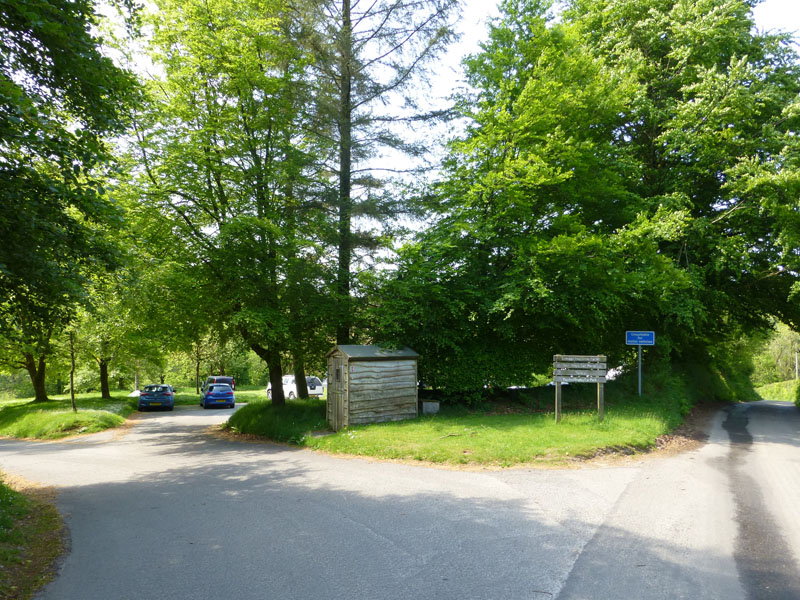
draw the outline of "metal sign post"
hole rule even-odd
[[[638,395],[642,396],[642,345],[652,346],[655,345],[655,333],[652,331],[626,331],[626,345],[638,345]]]
[[[637,344],[638,352],[638,396],[641,397],[642,393],[642,344]]]

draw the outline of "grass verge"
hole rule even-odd
[[[325,401],[317,399],[301,400],[287,400],[285,408],[279,409],[264,399],[260,401],[251,401],[232,415],[230,420],[226,424],[226,428],[234,432],[260,436],[274,441],[304,445],[310,432],[327,429],[325,413],[326,407]]]
[[[564,391],[564,414],[561,424],[555,424],[552,412],[553,388],[539,388],[528,393],[498,398],[478,408],[469,409],[459,405],[444,405],[438,414],[411,420],[353,427],[328,435],[312,435],[327,428],[325,421],[325,402],[321,400],[290,401],[280,410],[265,402],[253,402],[233,414],[227,426],[230,430],[334,453],[390,459],[399,459],[439,463],[507,466],[530,463],[566,463],[577,457],[589,457],[610,449],[645,449],[654,446],[657,439],[677,427],[691,406],[689,387],[686,378],[675,377],[654,378],[644,397],[638,397],[631,379],[606,384],[606,419],[599,423],[594,408],[595,396],[594,385],[572,385]]]
[[[138,410],[138,401],[136,397],[129,397],[127,392],[114,392],[111,400],[103,400],[98,393],[85,393],[76,395],[77,413],[73,413],[69,394],[51,396],[49,402],[37,403],[30,398],[22,399],[0,399],[0,437],[8,437],[34,439],[57,439],[77,434],[95,433],[121,425],[130,414]],[[236,391],[237,403],[266,400],[266,394],[263,388]],[[187,388],[185,394],[179,390],[175,397],[175,405],[199,406],[200,396],[194,393],[193,389]]]
[[[595,412],[572,412],[564,414],[561,424],[555,424],[552,414],[498,414],[470,411],[457,407],[448,407],[438,414],[410,421],[355,427],[335,435],[309,439],[307,445],[324,451],[393,459],[405,459],[438,463],[495,465],[504,466],[534,462],[564,462],[576,457],[590,457],[607,448],[643,449],[653,445],[656,438],[670,431],[663,418],[651,413],[619,412],[608,414],[603,422],[598,422]]]
[[[42,489],[32,487],[16,479],[9,485],[6,478],[0,474],[0,599],[28,600],[43,585],[52,579],[54,562],[63,551],[63,522],[53,503],[52,493]]]
[[[112,400],[103,400],[99,394],[81,394],[76,396],[77,413],[72,412],[71,401],[68,395],[53,396],[48,402],[37,403],[29,399],[20,399],[0,401],[0,436],[35,439],[57,439],[78,433],[93,433],[121,425],[127,416],[136,410],[136,399],[128,398],[126,394],[112,395]]]

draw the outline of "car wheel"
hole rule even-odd
[[[294,392],[290,392],[288,396],[288,399],[295,399],[295,395]]]
[[[172,411],[174,410],[174,406],[169,406],[167,410]]]
[[[202,403],[201,404],[204,410],[208,408],[207,404],[204,402]]]

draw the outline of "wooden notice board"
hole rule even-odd
[[[603,397],[604,391],[603,386],[606,380],[607,366],[606,355],[554,355],[554,364],[555,404],[556,422],[561,422],[561,388],[563,383],[596,383],[598,398],[598,417],[601,422],[604,417],[604,401]]]

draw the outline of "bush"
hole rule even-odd
[[[791,380],[768,384],[758,387],[756,391],[761,399],[767,400],[788,401],[794,402],[800,406],[798,402],[800,391],[800,385],[797,380]]]
[[[253,434],[279,442],[302,444],[306,436],[309,432],[327,429],[326,418],[326,401],[315,399],[287,401],[284,407],[276,407],[270,402],[251,402],[234,413],[227,424],[228,428],[240,433]]]

